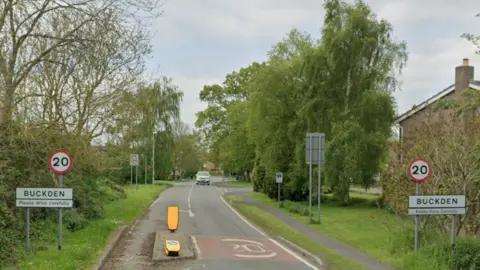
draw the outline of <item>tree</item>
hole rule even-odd
[[[402,42],[396,42],[391,38],[392,28],[386,21],[378,21],[367,5],[360,1],[350,4],[336,0],[325,1],[325,17],[321,40],[315,40],[309,35],[294,29],[268,52],[268,60],[260,64],[256,63],[229,74],[222,85],[206,86],[199,97],[210,104],[206,110],[198,114],[197,126],[209,134],[212,141],[209,145],[209,150],[221,164],[231,170],[252,171],[254,189],[265,193],[272,197],[276,196],[276,186],[273,180],[276,171],[284,172],[284,198],[294,200],[303,200],[308,193],[307,170],[305,163],[305,134],[309,132],[324,132],[327,136],[327,150],[325,172],[326,183],[333,188],[335,196],[345,204],[349,204],[349,188],[352,183],[368,188],[375,182],[377,174],[382,170],[387,151],[387,142],[390,137],[395,105],[391,93],[396,89],[396,79],[391,75],[402,68],[406,59],[406,45]]]

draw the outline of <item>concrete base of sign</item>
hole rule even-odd
[[[160,231],[156,233],[156,234],[152,258],[153,262],[161,262],[186,259],[195,259],[196,255],[193,242],[192,237],[184,233],[178,232],[172,233],[169,231]],[[168,256],[165,252],[166,245],[165,247],[166,240],[174,240],[180,242],[181,250],[179,255],[174,257]]]

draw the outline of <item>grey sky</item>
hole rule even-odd
[[[270,47],[284,37],[293,26],[318,38],[323,18],[323,1],[307,0],[170,0],[163,7],[164,15],[155,20],[151,31],[156,32],[153,42],[153,54],[148,63],[148,73],[157,73],[171,77],[185,94],[182,106],[182,117],[184,122],[192,124],[196,121],[195,113],[205,108],[206,104],[201,103],[198,97],[203,85],[222,82],[226,74],[249,64],[254,61],[266,60],[266,54]],[[409,54],[409,60],[401,78],[403,83],[402,90],[395,94],[400,113],[428,98],[454,81],[454,67],[462,63],[462,58],[469,58],[471,64],[478,67],[475,72],[476,78],[480,78],[480,55],[475,55],[473,46],[459,37],[463,32],[480,33],[480,18],[474,18],[475,14],[480,12],[480,0],[367,0],[376,14],[393,24],[395,38],[407,41]]]

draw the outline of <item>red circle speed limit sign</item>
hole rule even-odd
[[[59,150],[54,152],[50,155],[48,159],[48,163],[49,169],[53,172],[58,175],[63,175],[70,171],[72,167],[72,158],[68,152],[61,150]]]
[[[424,159],[419,158],[412,161],[408,167],[407,172],[407,176],[413,181],[417,183],[422,183],[426,181],[427,179],[431,177],[432,169],[432,168],[429,162]]]

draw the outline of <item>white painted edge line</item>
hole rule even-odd
[[[188,202],[189,214],[190,217],[194,217],[195,215],[191,209],[191,197],[195,183],[191,186],[188,196],[187,201]]]
[[[132,234],[136,226],[139,222],[141,220],[136,220],[132,227],[130,228],[129,233],[130,234]]]
[[[270,238],[269,239],[269,240],[279,247],[281,248],[294,257],[309,267],[313,270],[321,270],[307,261],[303,258],[287,248],[278,242]],[[228,206],[236,215],[248,225],[262,235],[266,237],[268,237],[267,235],[258,228],[251,223],[245,218],[237,211],[231,206],[225,200],[221,195],[220,197],[224,204]]]
[[[152,208],[155,204],[161,200],[162,196],[160,194],[160,197],[151,204],[149,208]]]
[[[193,247],[195,250],[197,254],[197,259],[201,259],[201,251],[198,245],[198,244],[197,240],[195,236],[191,236],[192,244],[193,242]]]

